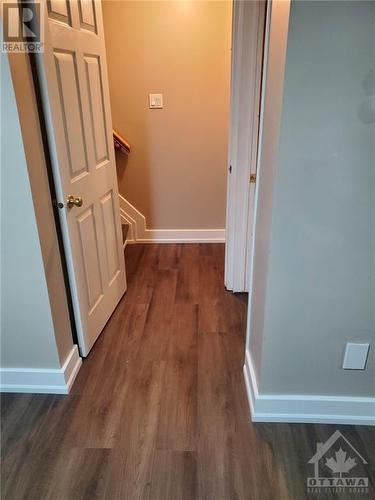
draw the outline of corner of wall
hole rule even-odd
[[[2,287],[6,285],[7,293],[2,295],[2,306],[6,312],[6,316],[2,315],[2,367],[0,371],[0,390],[6,392],[23,392],[68,393],[81,364],[77,346],[73,345],[65,297],[56,295],[56,289],[64,293],[63,277],[58,257],[58,248],[46,175],[43,150],[39,134],[40,127],[35,104],[27,54],[18,54],[12,58],[2,53],[1,91],[2,121],[7,124],[2,131],[2,223],[1,227],[2,265]],[[15,198],[19,199],[15,207],[10,201]],[[62,330],[57,330],[56,325],[60,325]]]
[[[17,54],[9,56],[9,61],[13,86],[18,112],[18,116],[21,130],[29,181],[43,262],[55,337],[60,364],[64,363],[72,348],[73,344],[71,327],[59,246],[52,205],[44,146],[40,128],[39,113],[42,112],[38,107],[34,89],[34,83],[29,59],[27,54]]]

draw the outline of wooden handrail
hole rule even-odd
[[[125,153],[128,154],[130,153],[131,149],[130,145],[117,131],[113,130],[113,137],[115,149],[120,150]]]

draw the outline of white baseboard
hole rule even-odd
[[[120,209],[121,216],[123,220],[129,223],[131,232],[127,243],[221,243],[225,242],[225,229],[148,229],[145,217],[121,195],[119,195]]]
[[[308,395],[259,394],[256,377],[249,351],[246,351],[246,356],[244,368],[244,374],[252,421],[257,422],[315,423],[342,424],[367,425],[375,425],[375,398],[367,397],[348,397]]]
[[[63,365],[60,369],[52,369],[0,368],[0,392],[27,393],[39,393],[62,394],[68,394],[70,389],[81,366],[82,360],[79,356],[78,349],[75,344],[67,357]]]
[[[137,243],[221,243],[225,242],[225,229],[152,229],[154,230],[146,229],[142,237],[137,239]]]

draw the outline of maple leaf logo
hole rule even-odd
[[[341,478],[343,473],[348,473],[357,463],[355,459],[350,457],[346,459],[347,452],[343,451],[341,447],[338,451],[335,452],[336,459],[332,457],[326,460],[326,465],[335,473],[339,473]]]

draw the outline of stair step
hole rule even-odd
[[[122,227],[123,243],[127,242],[126,241],[127,235],[129,228],[129,224],[125,223],[124,224],[123,222]]]

